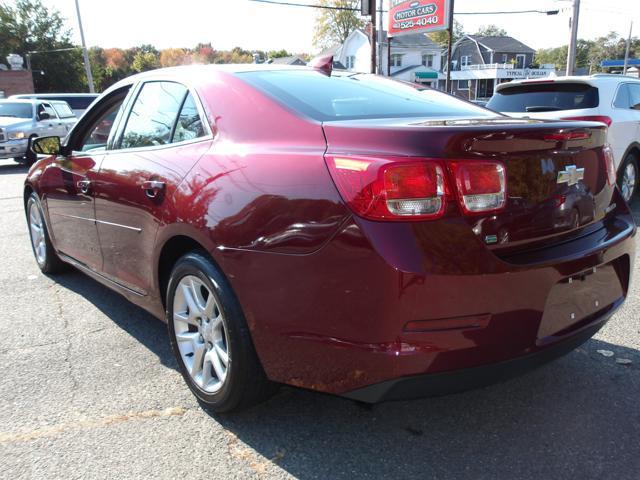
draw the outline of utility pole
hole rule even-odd
[[[629,35],[626,46],[624,64],[623,71],[623,75],[627,74],[628,63],[629,57],[630,46],[632,34],[633,23],[631,20]]]
[[[452,57],[452,42],[453,38],[454,18],[454,0],[450,0],[449,18],[448,37],[448,44],[447,63],[446,67],[447,69],[445,89],[447,93],[452,93],[451,71]]]
[[[371,73],[374,74],[376,73],[377,61],[377,38],[376,19],[377,11],[377,0],[372,0],[371,17]]]
[[[91,70],[90,62],[86,45],[82,23],[79,4],[79,0],[75,0],[76,9],[83,52],[84,62],[88,83],[90,93],[95,93],[93,78]]]
[[[383,0],[380,0],[380,8],[378,12],[378,45],[377,56],[378,54],[377,63],[377,71],[380,75],[384,75],[383,68],[383,62],[382,60],[383,56],[382,49],[384,48],[383,35],[384,30],[383,25]],[[387,36],[387,43],[389,40]]]
[[[566,71],[567,76],[573,75],[575,70],[576,56],[577,33],[579,20],[580,0],[573,0],[573,12],[571,20],[571,34],[568,52]]]

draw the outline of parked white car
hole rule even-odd
[[[37,137],[56,136],[64,138],[76,122],[77,118],[67,103],[62,101],[22,100],[8,100],[0,100],[0,159],[12,158],[19,163],[32,164],[36,159],[36,155],[30,148],[32,140]]]
[[[608,140],[613,150],[618,176],[618,184],[625,199],[630,201],[637,189],[640,177],[638,168],[640,161],[640,79],[620,75],[604,74],[596,74],[589,76],[577,76],[514,81],[497,85],[495,94],[487,104],[487,108],[512,116],[542,119],[574,119],[600,121],[608,125]]]
[[[100,94],[82,93],[39,93],[37,94],[22,94],[12,95],[9,99],[37,99],[51,101],[62,101],[67,103],[73,111],[77,118],[81,117],[87,109]]]

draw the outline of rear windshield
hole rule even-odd
[[[394,81],[364,74],[335,74],[330,77],[315,71],[297,71],[286,70],[282,71],[259,71],[238,73],[239,77],[283,104],[307,116],[319,121],[405,117],[495,117],[495,113],[431,89],[422,90]]]
[[[32,105],[28,103],[8,102],[0,102],[0,117],[32,118],[33,112]]]
[[[523,84],[511,87],[507,87],[495,93],[486,106],[493,110],[503,112],[540,112],[562,110],[570,110],[596,108],[599,103],[598,89],[584,83],[567,83],[556,82],[544,84]]]

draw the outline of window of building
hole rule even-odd
[[[518,54],[517,56],[516,54],[516,63],[515,68],[520,69],[526,68],[525,67],[526,55],[522,54]]]
[[[467,55],[463,56],[461,56],[461,60],[460,62],[462,68],[471,64],[471,57]]]
[[[347,69],[353,69],[355,66],[355,59],[356,57],[352,55],[346,57],[346,65],[345,65]]]
[[[508,59],[508,55],[506,54],[502,54],[502,63],[505,64],[507,63]]]
[[[402,55],[400,54],[392,54],[391,57],[391,66],[394,67],[401,67],[402,65]]]
[[[469,80],[458,80],[458,90],[468,90],[469,88]]]
[[[433,65],[434,56],[430,54],[423,54],[422,57],[422,65],[430,68],[434,66]]]

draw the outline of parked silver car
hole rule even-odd
[[[29,147],[32,140],[37,137],[44,136],[57,136],[64,138],[77,120],[75,115],[67,103],[62,101],[44,101],[36,99],[29,100],[0,100],[0,159],[13,158],[16,162],[31,165],[37,158]]]

